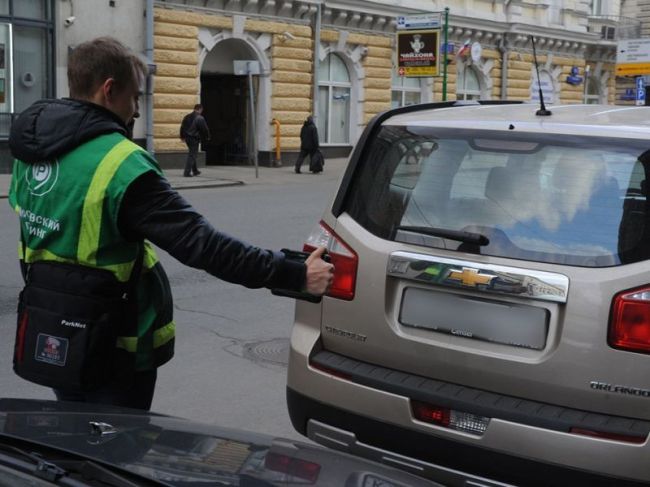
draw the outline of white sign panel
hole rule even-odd
[[[428,14],[409,16],[397,16],[397,30],[422,29],[440,29],[442,25],[441,14],[439,13]]]
[[[259,61],[255,60],[234,60],[233,65],[234,75],[248,75],[250,70],[251,75],[260,75],[260,65]]]
[[[539,91],[540,83],[545,104],[555,102],[555,94],[554,87],[551,75],[545,71],[540,72],[541,83],[538,82],[536,73],[533,71],[531,86],[531,102],[540,102]]]
[[[617,45],[616,68],[616,74],[619,76],[626,76],[645,75],[650,74],[650,38],[644,38],[642,39],[633,39],[619,40]]]

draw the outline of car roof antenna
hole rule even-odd
[[[540,102],[541,107],[536,113],[537,116],[549,116],[553,113],[551,111],[546,109],[544,101],[543,94],[541,86],[541,81],[539,73],[539,67],[537,59],[536,52],[535,41],[534,36],[530,35],[532,43],[534,60],[537,76],[538,85]]]

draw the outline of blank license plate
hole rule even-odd
[[[478,299],[447,293],[438,292],[409,287],[405,289],[400,312],[399,322],[404,326],[427,329],[432,331],[518,347],[540,350],[545,347],[548,329],[548,310],[532,306],[516,305],[509,303]]]

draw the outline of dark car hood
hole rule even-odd
[[[341,486],[381,485],[386,487],[425,486],[438,485],[384,465],[377,464],[317,446],[238,430],[226,429],[172,417],[132,410],[97,405],[16,399],[0,399],[0,446],[9,444],[40,453],[45,460],[57,464],[63,451],[116,469],[167,485],[183,486],[202,485],[211,482],[221,485],[289,486],[296,485]],[[56,449],[58,457],[53,460],[48,450],[40,450],[39,445]]]
[[[69,99],[58,99],[56,100],[41,100],[36,102],[27,109],[12,123],[9,144],[12,156],[24,162],[32,163],[54,159],[74,149],[83,143],[103,134],[118,132],[126,136],[128,131],[123,122],[114,114],[101,106],[88,102]]]

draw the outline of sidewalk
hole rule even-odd
[[[305,181],[305,178],[314,181],[321,181],[338,179],[347,165],[347,158],[326,159],[325,171],[321,174],[316,175],[308,173],[308,163],[303,164],[303,174],[295,174],[292,166],[286,166],[274,168],[259,167],[258,172],[259,178],[255,177],[255,166],[209,166],[200,168],[201,175],[187,178],[182,176],[183,169],[168,169],[163,172],[174,189],[181,190],[200,188],[214,188],[261,184],[279,184],[296,181]],[[7,198],[11,179],[11,174],[0,174],[0,199]]]

